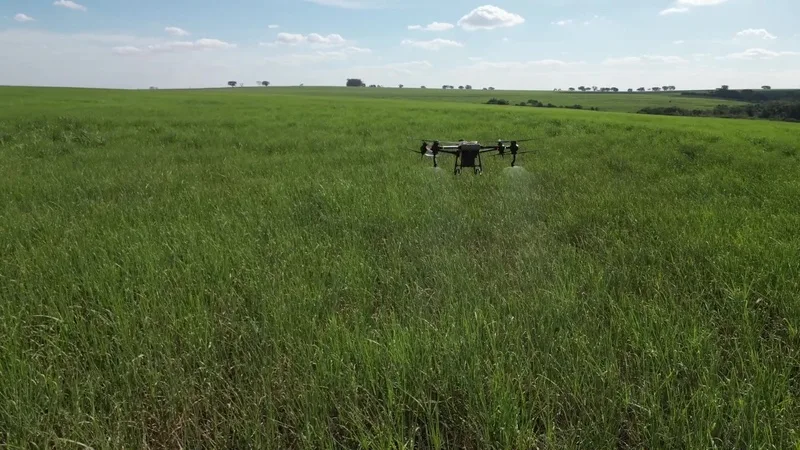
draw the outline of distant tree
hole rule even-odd
[[[261,84],[262,86],[266,87],[270,85],[270,82],[268,81],[262,81]]]
[[[722,85],[721,88],[721,90],[725,91],[729,90],[729,86],[727,85]]]
[[[616,87],[612,87],[611,90],[612,91],[616,93],[617,92],[619,92],[619,89]]]
[[[635,91],[631,88],[629,88],[628,87],[627,92],[631,93]]]
[[[463,90],[464,88],[464,86],[462,85],[458,87],[459,90]]]
[[[423,89],[426,89],[426,86],[423,85],[419,88]]]
[[[236,81],[228,81],[227,85],[228,84],[231,87],[236,87],[237,83]]]
[[[364,87],[365,83],[360,79],[355,78],[353,79],[347,79],[346,87]]]
[[[443,90],[447,90],[448,89],[448,85],[443,85],[442,88]]]
[[[586,91],[586,87],[584,86],[579,86],[578,89],[579,90],[582,92],[585,92]]]
[[[404,86],[403,84],[399,84],[398,86],[401,90]]]
[[[488,90],[492,91],[496,89],[494,87],[490,87],[489,86]]]
[[[592,90],[596,92],[598,89],[598,87],[596,86],[592,86]]]
[[[653,87],[650,89],[654,92],[657,92],[661,90],[661,88],[659,87]]]
[[[640,92],[644,92],[647,90],[643,87],[641,87],[636,90]]]
[[[471,85],[466,85],[465,88],[467,90],[471,90],[473,89]]]
[[[674,86],[669,86],[669,88],[671,91],[675,91],[676,89],[676,87]]]
[[[481,89],[484,91],[489,90],[485,87]]]
[[[761,89],[765,90],[769,90],[773,89],[770,87],[772,86],[766,85],[761,87],[763,88]]]
[[[575,90],[575,88],[574,87],[570,87],[569,90],[570,91],[574,92]]]

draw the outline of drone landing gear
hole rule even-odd
[[[482,160],[479,152],[460,152],[456,154],[454,166],[454,174],[457,175],[461,174],[462,168],[467,167],[473,168],[474,174],[477,175],[481,175],[483,171],[482,168]]]

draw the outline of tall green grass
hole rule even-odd
[[[6,447],[192,448],[797,448],[799,375],[800,191],[797,127],[788,124],[444,104],[307,97],[232,95],[228,92],[144,93],[3,89],[0,98],[0,129],[0,440]],[[439,172],[411,152],[419,145],[407,136],[490,139],[522,136],[538,138],[520,158],[523,170],[507,171],[508,159],[488,158],[485,175],[453,177],[446,157]]]

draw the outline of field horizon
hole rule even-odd
[[[795,297],[800,290],[800,125],[780,122],[630,114],[645,105],[710,108],[724,101],[657,93],[591,94],[544,91],[446,91],[434,89],[270,88],[107,90],[0,87],[0,392],[0,447],[175,448],[593,448],[798,448],[800,444],[800,308]],[[508,158],[486,157],[484,175],[452,175],[452,158],[440,157],[441,171],[416,153],[420,139],[529,139],[514,171]],[[600,111],[485,105],[494,96],[525,102],[535,94],[538,101],[599,107]]]

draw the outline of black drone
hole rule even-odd
[[[481,144],[477,141],[448,141],[430,140],[422,139],[422,145],[418,151],[422,157],[427,156],[433,158],[434,167],[438,167],[437,155],[440,153],[450,154],[455,156],[454,174],[460,174],[462,168],[473,168],[475,174],[482,174],[483,168],[481,154],[491,152],[498,152],[491,156],[499,156],[504,157],[507,149],[512,155],[511,167],[516,166],[516,159],[518,154],[526,153],[526,151],[520,151],[518,143],[532,140],[533,139],[515,140],[498,140],[496,145],[489,146]],[[430,147],[427,142],[433,142]],[[506,147],[507,142],[510,146]]]

